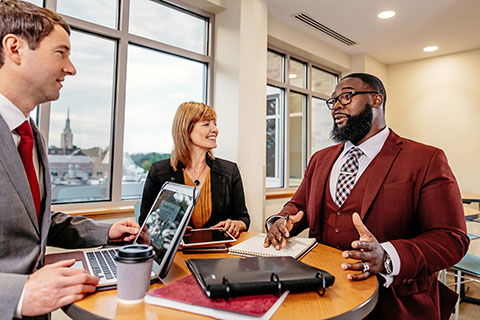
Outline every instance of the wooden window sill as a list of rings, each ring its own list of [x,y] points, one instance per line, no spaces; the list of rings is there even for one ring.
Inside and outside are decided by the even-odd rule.
[[[290,188],[288,189],[272,189],[266,192],[266,200],[279,199],[289,199],[295,194],[296,190],[296,188]]]
[[[63,210],[61,211],[72,216],[84,216],[95,220],[108,219],[119,218],[134,217],[134,210],[133,205],[127,205],[125,206],[118,206],[102,208],[81,209],[69,210]]]

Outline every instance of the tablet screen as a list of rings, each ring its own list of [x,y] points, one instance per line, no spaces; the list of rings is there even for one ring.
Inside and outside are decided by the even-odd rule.
[[[142,227],[135,240],[135,243],[144,244],[149,244],[153,246],[155,253],[153,269],[156,274],[163,279],[167,274],[176,252],[183,236],[194,207],[194,197],[198,198],[199,192],[194,193],[196,188],[171,182],[167,182],[162,187]]]
[[[217,245],[215,244],[234,242],[237,240],[222,228],[215,228],[213,229],[193,229],[185,234],[183,238],[183,246],[186,247],[198,246]]]

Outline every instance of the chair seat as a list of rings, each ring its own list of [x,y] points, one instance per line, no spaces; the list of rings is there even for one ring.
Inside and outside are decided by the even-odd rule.
[[[469,233],[467,233],[468,236],[470,240],[475,240],[480,238],[480,236],[475,234]]]
[[[460,262],[453,266],[453,268],[457,269],[465,273],[480,277],[480,257],[470,254],[466,254],[462,260]]]

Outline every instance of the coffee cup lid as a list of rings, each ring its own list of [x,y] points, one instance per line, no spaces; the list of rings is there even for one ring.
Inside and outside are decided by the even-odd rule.
[[[153,247],[149,245],[139,244],[131,244],[119,248],[115,256],[115,260],[122,262],[126,262],[126,263],[130,262],[132,263],[145,261],[151,259],[155,254]]]

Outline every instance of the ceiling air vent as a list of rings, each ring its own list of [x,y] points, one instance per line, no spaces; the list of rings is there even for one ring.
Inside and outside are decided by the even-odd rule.
[[[298,20],[314,28],[335,39],[349,46],[355,45],[357,43],[356,42],[338,33],[317,21],[311,17],[304,13],[299,13],[293,16],[293,17]]]

